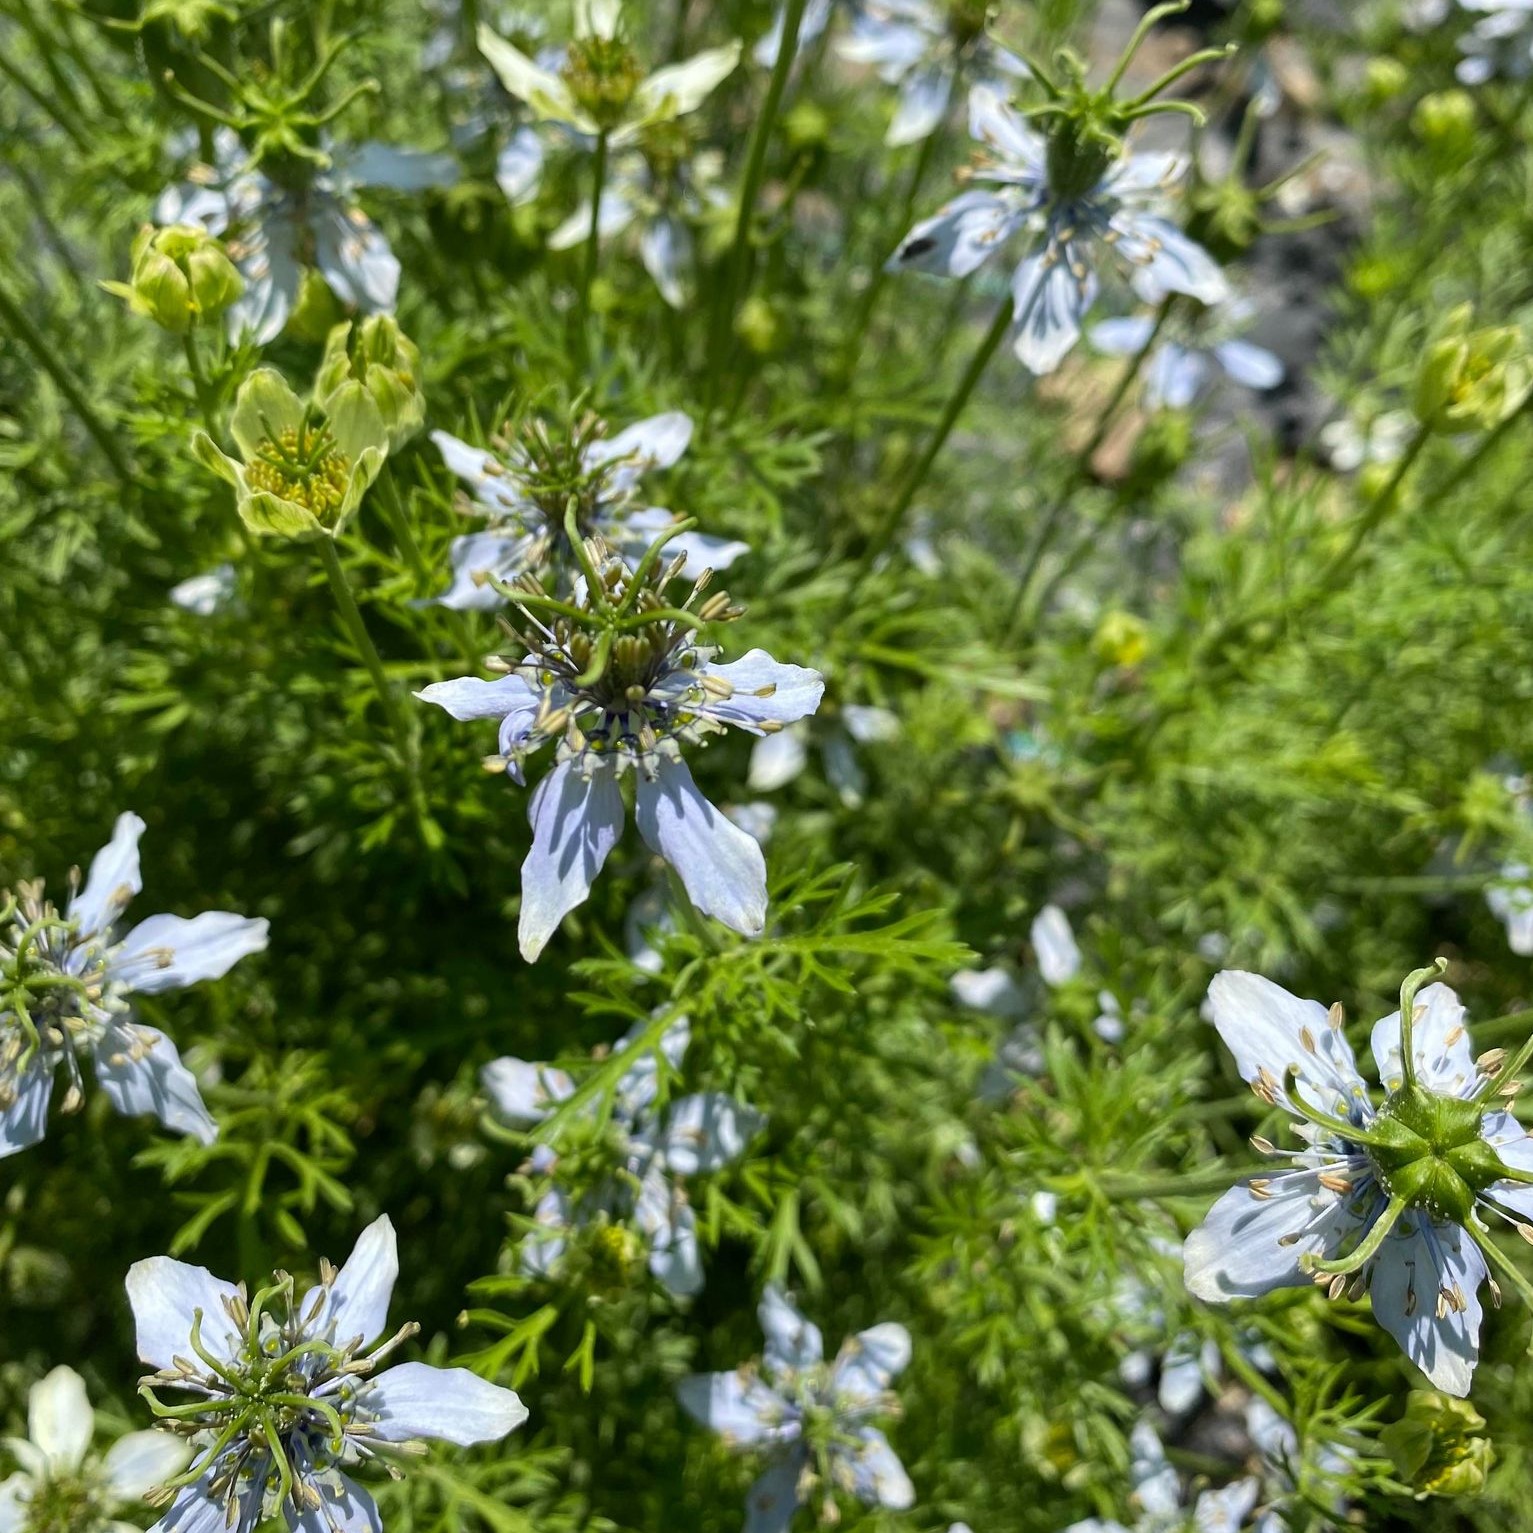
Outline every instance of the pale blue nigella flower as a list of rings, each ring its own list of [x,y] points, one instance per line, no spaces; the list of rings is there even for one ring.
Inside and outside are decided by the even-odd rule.
[[[1016,233],[1025,235],[1024,254],[1012,277],[1016,356],[1034,373],[1053,372],[1079,340],[1083,318],[1097,298],[1099,283],[1095,265],[1105,255],[1128,272],[1134,291],[1145,302],[1158,302],[1174,292],[1214,305],[1228,296],[1227,282],[1214,260],[1170,221],[1163,209],[1185,167],[1175,156],[1153,153],[1125,154],[1110,164],[1093,188],[1079,196],[1060,197],[1050,185],[1047,142],[991,88],[979,85],[970,92],[970,132],[989,152],[972,172],[972,180],[989,186],[969,189],[911,230],[890,260],[890,269],[915,269],[951,277],[967,277]]]
[[[803,1317],[776,1286],[768,1286],[757,1311],[766,1341],[763,1358],[728,1372],[687,1377],[677,1388],[681,1405],[695,1420],[719,1434],[730,1447],[770,1450],[773,1460],[748,1491],[744,1533],[783,1533],[811,1491],[847,1493],[868,1506],[902,1510],[914,1504],[914,1488],[897,1455],[871,1420],[898,1408],[889,1386],[908,1363],[912,1345],[906,1328],[896,1323],[883,1323],[846,1340],[832,1363],[825,1363],[820,1329]]]
[[[928,0],[869,0],[836,47],[845,60],[875,67],[884,82],[899,86],[899,102],[886,133],[886,143],[895,147],[924,139],[939,128],[946,117],[960,64],[971,77],[971,82],[1003,90],[1005,79],[1025,79],[1030,73],[1024,62],[980,32],[966,38],[956,32],[945,8]]]
[[[268,343],[283,330],[297,302],[304,268],[317,267],[341,304],[366,313],[394,311],[401,269],[383,234],[354,203],[358,186],[382,186],[410,192],[450,183],[457,176],[454,162],[446,156],[403,151],[375,142],[332,152],[332,164],[303,186],[285,186],[248,164],[243,146],[234,131],[221,127],[215,135],[215,164],[195,167],[187,182],[165,189],[153,213],[157,224],[192,223],[225,240],[247,286],[226,314],[229,333],[236,341],[247,329],[256,343]]]
[[[610,1119],[621,1169],[588,1196],[574,1200],[557,1185],[541,1197],[534,1216],[541,1230],[522,1250],[523,1268],[547,1277],[565,1252],[569,1233],[605,1217],[633,1220],[649,1247],[649,1271],[672,1295],[689,1298],[705,1286],[694,1217],[683,1178],[718,1171],[737,1161],[766,1121],[759,1112],[722,1093],[712,1092],[684,1096],[658,1113],[659,1066],[655,1054],[647,1049],[616,1085]],[[575,1091],[575,1081],[563,1070],[510,1057],[495,1060],[482,1071],[482,1080],[500,1116],[515,1127],[529,1127],[541,1121]],[[666,1027],[657,1049],[671,1071],[678,1070],[690,1039],[689,1021],[683,1016]],[[624,1052],[650,1024],[640,1021],[614,1047]],[[553,1170],[555,1162],[545,1155],[538,1169]]]
[[[1464,9],[1482,14],[1480,19],[1459,44],[1463,57],[1457,67],[1457,74],[1462,83],[1478,85],[1494,78],[1522,81],[1533,75],[1533,0],[1459,0]]]
[[[694,423],[684,412],[672,411],[643,420],[607,439],[603,423],[592,420],[575,446],[575,464],[553,462],[563,451],[536,421],[502,458],[439,430],[430,434],[448,468],[466,484],[476,510],[490,521],[489,529],[455,538],[450,549],[453,582],[436,603],[456,609],[494,609],[506,601],[488,579],[507,581],[546,564],[563,539],[562,520],[572,486],[579,480],[581,531],[600,536],[630,560],[636,560],[677,520],[671,511],[642,503],[639,484],[648,472],[673,466],[690,444]],[[669,547],[688,556],[683,573],[694,579],[706,568],[723,570],[749,549],[746,544],[688,530],[671,537]]]
[[[1151,352],[1145,369],[1144,398],[1150,409],[1186,409],[1196,401],[1218,371],[1247,388],[1266,390],[1274,389],[1284,378],[1283,364],[1273,353],[1240,338],[1236,332],[1251,323],[1255,308],[1239,300],[1232,300],[1202,314],[1189,334],[1164,336]],[[1138,355],[1151,342],[1156,323],[1147,315],[1113,318],[1095,325],[1091,332],[1091,344],[1106,355],[1130,358]]]
[[[183,580],[171,589],[169,596],[174,605],[197,616],[210,616],[227,606],[235,597],[237,590],[237,576],[233,564],[223,563],[211,570]]]
[[[415,695],[462,720],[500,718],[498,766],[521,784],[525,759],[546,744],[558,741],[555,765],[536,787],[530,808],[534,842],[523,864],[519,941],[523,957],[533,962],[565,915],[587,899],[593,881],[621,835],[626,815],[620,782],[631,769],[636,777],[635,818],[643,841],[673,867],[695,907],[745,936],[760,934],[766,915],[765,863],[759,843],[711,804],[696,787],[682,751],[732,727],[767,735],[815,711],[824,689],[817,671],[779,663],[759,648],[725,664],[681,619],[659,619],[611,644],[605,664],[591,669],[591,640],[556,623],[545,627],[530,612],[521,634],[529,651],[510,673],[489,681],[468,677],[431,685]],[[621,606],[635,600],[634,573],[596,542],[606,599]]]
[[[845,704],[823,720],[823,728],[816,730],[804,721],[773,735],[763,737],[752,750],[747,784],[756,792],[772,792],[798,777],[808,764],[810,741],[818,739],[826,778],[847,808],[858,808],[866,794],[869,781],[858,757],[858,746],[874,746],[895,739],[900,733],[900,720],[890,710],[877,706]]]
[[[346,1472],[370,1461],[390,1469],[430,1438],[465,1446],[500,1440],[520,1425],[528,1414],[517,1395],[462,1368],[445,1369],[413,1362],[382,1369],[377,1366],[419,1328],[410,1324],[385,1340],[388,1308],[398,1273],[397,1241],[386,1215],[367,1228],[341,1270],[322,1262],[320,1283],[299,1297],[286,1274],[255,1297],[199,1268],[163,1256],[136,1262],[126,1277],[140,1358],[157,1371],[144,1381],[151,1388],[184,1389],[203,1408],[195,1418],[176,1418],[175,1429],[192,1437],[202,1456],[153,1533],[249,1533],[280,1514],[296,1533],[381,1533],[382,1523],[371,1495]]]
[[[1213,1302],[1252,1297],[1314,1281],[1305,1259],[1334,1259],[1360,1248],[1390,1201],[1366,1147],[1313,1120],[1314,1114],[1367,1131],[1377,1114],[1340,1025],[1339,1015],[1249,972],[1223,971],[1213,979],[1209,994],[1213,1023],[1235,1057],[1238,1070],[1262,1099],[1306,1120],[1297,1128],[1306,1148],[1285,1154],[1293,1169],[1242,1182],[1221,1197],[1184,1245],[1185,1281],[1194,1295]],[[1467,1394],[1477,1358],[1481,1311],[1478,1290],[1487,1276],[1486,1259],[1463,1225],[1410,1206],[1350,1280],[1335,1278],[1331,1291],[1368,1289],[1375,1317],[1437,1388],[1456,1395]],[[1416,1076],[1424,1089],[1449,1098],[1471,1099],[1485,1083],[1471,1052],[1462,1006],[1452,990],[1438,982],[1416,998],[1413,1043]],[[1511,1112],[1488,1109],[1480,1120],[1479,1136],[1512,1168],[1533,1171],[1533,1143]],[[1384,1089],[1393,1093],[1402,1083],[1399,1012],[1381,1019],[1372,1030],[1372,1049]],[[1478,1195],[1478,1208],[1521,1222],[1533,1217],[1533,1189],[1500,1180]]]
[[[69,1080],[63,1110],[76,1110],[84,1099],[80,1060],[89,1057],[101,1088],[120,1114],[153,1114],[168,1128],[211,1144],[218,1134],[193,1078],[168,1037],[132,1018],[128,996],[156,994],[223,976],[239,959],[267,947],[268,922],[225,912],[205,912],[191,919],[170,915],[150,916],[119,937],[113,929],[142,884],[137,844],[145,824],[135,813],[118,817],[111,842],[96,855],[83,887],[75,887],[63,915],[43,898],[41,882],[21,886],[0,921],[0,970],[12,989],[0,999],[0,1158],[23,1150],[43,1138],[56,1072],[63,1067]]]

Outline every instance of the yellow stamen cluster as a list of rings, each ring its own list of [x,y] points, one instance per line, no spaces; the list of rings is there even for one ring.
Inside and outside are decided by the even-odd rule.
[[[309,510],[322,521],[339,510],[345,498],[352,465],[348,457],[337,447],[328,429],[288,427],[273,438],[264,439],[256,457],[247,465],[246,477],[251,489],[267,492]]]
[[[620,39],[591,36],[576,40],[570,47],[562,75],[576,101],[601,128],[610,129],[620,122],[643,76],[643,70],[632,50]]]

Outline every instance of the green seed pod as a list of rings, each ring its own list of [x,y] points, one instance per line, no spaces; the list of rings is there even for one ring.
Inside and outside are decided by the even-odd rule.
[[[396,451],[422,428],[425,416],[425,398],[420,386],[420,353],[391,315],[371,315],[357,322],[344,322],[331,329],[316,378],[314,397],[328,411],[331,398],[349,381],[361,384],[377,407],[388,434],[390,451]]]
[[[131,275],[128,283],[104,282],[102,287],[126,300],[133,312],[144,315],[174,334],[184,334],[197,324],[216,319],[240,296],[244,282],[219,241],[198,226],[177,224],[163,227],[143,226],[133,242]]]
[[[1434,1390],[1411,1390],[1407,1399],[1405,1416],[1383,1428],[1378,1437],[1401,1479],[1413,1487],[1417,1500],[1436,1495],[1472,1495],[1481,1492],[1495,1456],[1490,1438],[1482,1434],[1486,1423],[1469,1402]]]

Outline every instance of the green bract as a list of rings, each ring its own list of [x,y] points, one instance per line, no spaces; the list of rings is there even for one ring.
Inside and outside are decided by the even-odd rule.
[[[241,457],[229,457],[202,431],[194,438],[193,449],[200,461],[236,487],[236,507],[245,526],[258,535],[300,539],[338,535],[378,474],[389,451],[388,432],[377,406],[365,387],[354,380],[342,384],[329,396],[326,409],[303,404],[279,373],[269,368],[257,369],[240,389],[229,427]]]
[[[101,287],[125,299],[134,312],[150,318],[170,332],[181,334],[200,323],[218,318],[241,294],[245,284],[220,242],[199,226],[177,224],[158,228],[145,224],[133,241],[130,282],[103,282]]]
[[[425,398],[420,386],[420,356],[418,348],[406,337],[393,317],[385,314],[336,325],[329,333],[314,387],[315,398],[326,410],[349,383],[360,383],[376,405],[387,432],[390,450],[396,450],[419,431],[425,419]]]
[[[1444,433],[1492,429],[1523,404],[1533,384],[1533,372],[1521,332],[1513,326],[1472,329],[1473,307],[1464,303],[1450,312],[1427,351],[1417,374],[1412,401],[1413,411],[1424,426]]]
[[[1435,1390],[1412,1390],[1408,1395],[1405,1416],[1383,1428],[1379,1440],[1394,1463],[1397,1473],[1413,1487],[1418,1500],[1434,1495],[1472,1495],[1481,1492],[1495,1456],[1491,1441],[1484,1433],[1486,1422],[1468,1401],[1454,1398]]]

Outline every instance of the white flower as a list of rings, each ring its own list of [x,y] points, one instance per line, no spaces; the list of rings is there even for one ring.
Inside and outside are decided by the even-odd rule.
[[[535,119],[556,122],[592,138],[604,132],[614,148],[634,141],[645,128],[694,112],[738,64],[741,48],[739,41],[701,52],[685,62],[663,66],[643,79],[620,40],[621,5],[618,0],[580,0],[575,9],[575,38],[564,66],[556,71],[532,59],[483,24],[478,30],[478,45],[508,92],[531,108]],[[594,74],[606,84],[631,73],[627,98],[610,102],[615,120],[608,120],[579,87],[585,74]]]
[[[169,593],[171,602],[184,610],[203,617],[210,616],[228,605],[234,598],[237,588],[237,575],[233,564],[224,563],[207,572],[190,577],[174,586]]]
[[[1224,970],[1209,987],[1214,1023],[1253,1091],[1300,1119],[1304,1149],[1287,1154],[1293,1169],[1244,1181],[1222,1196],[1184,1246],[1185,1281],[1196,1297],[1221,1302],[1315,1281],[1315,1262],[1342,1259],[1339,1274],[1320,1268],[1333,1296],[1367,1289],[1375,1316],[1436,1387],[1454,1395],[1467,1394],[1477,1358],[1481,1310],[1478,1292],[1488,1270],[1476,1238],[1484,1226],[1472,1212],[1474,1238],[1465,1222],[1409,1205],[1401,1209],[1389,1192],[1390,1176],[1376,1160],[1378,1115],[1342,1030],[1338,1013],[1294,996],[1259,975]],[[1453,991],[1438,982],[1422,991],[1412,1010],[1415,1079],[1438,1101],[1477,1103],[1488,1083],[1473,1059],[1462,1007]],[[1533,1142],[1509,1111],[1467,1112],[1466,1152],[1483,1140],[1510,1169],[1533,1169]],[[1372,1030],[1372,1049],[1383,1086],[1392,1093],[1402,1084],[1399,1012],[1381,1019]],[[1476,1190],[1477,1208],[1521,1222],[1533,1215],[1533,1190],[1503,1179]]]
[[[115,1108],[126,1116],[152,1112],[168,1128],[211,1144],[218,1131],[173,1043],[160,1032],[134,1020],[126,998],[132,994],[155,994],[223,976],[239,959],[267,947],[268,922],[223,912],[206,912],[190,919],[169,915],[151,916],[118,938],[113,929],[142,884],[137,844],[145,823],[133,813],[118,817],[111,842],[95,856],[83,888],[75,887],[63,915],[43,898],[41,882],[23,886],[0,918],[0,971],[12,979],[9,999],[0,1004],[0,1158],[26,1148],[43,1138],[56,1071],[64,1067],[69,1083],[64,1110],[77,1109],[83,1097],[80,1059],[90,1059],[100,1086]]]
[[[242,143],[230,128],[216,131],[214,165],[195,167],[189,181],[164,190],[153,213],[158,224],[191,223],[227,240],[230,254],[245,280],[245,290],[227,312],[228,330],[235,341],[247,330],[258,344],[269,342],[283,330],[296,304],[305,265],[316,266],[341,304],[363,312],[393,312],[401,269],[384,236],[355,204],[356,187],[383,186],[411,192],[451,182],[457,169],[449,157],[404,151],[375,142],[332,152],[332,165],[301,189],[285,187],[248,165]]]
[[[439,430],[430,434],[448,468],[467,485],[477,511],[489,519],[489,529],[456,538],[451,545],[452,583],[436,603],[456,609],[494,609],[505,602],[488,577],[506,581],[551,564],[573,574],[574,558],[566,543],[562,517],[573,494],[582,536],[599,535],[633,563],[678,520],[668,509],[644,504],[639,487],[646,473],[675,465],[690,444],[694,422],[683,412],[673,411],[643,420],[608,438],[605,423],[593,416],[579,423],[567,441],[557,439],[540,420],[529,424],[503,459]],[[669,546],[688,557],[682,573],[696,580],[705,569],[723,570],[749,549],[746,544],[688,530],[672,535]]]
[[[1318,440],[1332,467],[1341,472],[1353,472],[1367,464],[1385,464],[1398,461],[1415,430],[1413,418],[1405,411],[1388,411],[1362,421],[1346,415],[1330,422],[1319,431]]]
[[[974,82],[1002,92],[1006,81],[1027,78],[1030,72],[1021,60],[994,42],[982,31],[956,30],[946,9],[928,0],[868,0],[837,47],[844,59],[876,68],[882,81],[899,87],[899,101],[888,128],[885,142],[893,147],[928,138],[945,120],[960,64]]]
[[[717,1091],[690,1095],[672,1102],[663,1114],[656,1111],[660,1072],[655,1052],[646,1050],[615,1086],[610,1120],[620,1169],[588,1196],[574,1201],[557,1185],[541,1197],[535,1215],[541,1230],[522,1251],[523,1268],[546,1277],[565,1252],[569,1232],[609,1216],[633,1222],[647,1243],[651,1274],[674,1296],[691,1297],[705,1286],[694,1214],[687,1197],[684,1178],[720,1170],[737,1161],[767,1121],[760,1112]],[[543,1120],[576,1089],[566,1071],[513,1058],[501,1058],[484,1067],[482,1081],[501,1117],[516,1127],[528,1127]],[[655,1048],[670,1072],[678,1071],[690,1039],[690,1022],[683,1016],[667,1026]],[[650,1024],[640,1021],[615,1046],[615,1053],[628,1049]],[[541,1170],[555,1169],[546,1157]]]
[[[1186,167],[1174,155],[1128,153],[1109,163],[1093,187],[1062,196],[1050,185],[1047,142],[991,88],[977,85],[970,93],[970,132],[990,153],[972,173],[972,180],[990,187],[967,190],[909,232],[889,262],[890,270],[914,269],[960,278],[973,272],[1013,235],[1024,234],[1024,254],[1011,279],[1016,355],[1034,374],[1054,371],[1079,339],[1084,318],[1100,288],[1095,264],[1104,256],[1128,271],[1136,295],[1150,303],[1177,292],[1214,305],[1228,296],[1227,282],[1214,260],[1170,221],[1164,207]]]
[[[645,619],[637,602],[661,601],[657,587],[636,584],[631,570],[603,554],[601,606],[587,608],[608,626],[605,657],[588,634],[561,617],[548,627],[527,608],[525,660],[508,674],[488,682],[471,676],[434,684],[414,695],[462,720],[500,718],[498,765],[520,784],[526,757],[557,740],[556,762],[533,793],[529,814],[535,836],[523,867],[519,941],[523,957],[534,962],[565,915],[587,899],[593,881],[620,837],[627,816],[619,782],[631,769],[636,776],[634,815],[642,840],[674,868],[695,908],[747,937],[762,932],[766,913],[765,863],[759,843],[700,794],[681,751],[731,727],[766,735],[815,711],[824,689],[819,672],[778,662],[758,648],[729,663],[718,663],[715,648],[696,644],[696,629],[677,618]],[[739,615],[721,594],[699,608],[700,617]],[[701,594],[701,582],[687,599],[687,607]]]
[[[1465,10],[1482,13],[1481,19],[1458,43],[1463,56],[1457,68],[1458,78],[1465,84],[1482,84],[1493,78],[1521,81],[1533,76],[1533,0],[1459,0]]]
[[[1068,983],[1080,972],[1082,956],[1067,916],[1061,907],[1046,903],[1032,922],[1030,934],[1040,974],[1048,985],[1055,987]]]
[[[69,1367],[57,1367],[29,1390],[28,1439],[10,1439],[6,1445],[22,1467],[0,1485],[0,1533],[136,1533],[135,1524],[111,1519],[112,1511],[141,1504],[146,1492],[179,1474],[191,1458],[191,1449],[160,1430],[135,1432],[119,1438],[100,1458],[91,1453],[95,1422],[83,1380]]]
[[[1284,378],[1283,364],[1272,352],[1239,338],[1238,331],[1249,326],[1256,314],[1253,306],[1241,300],[1231,300],[1204,312],[1185,334],[1164,336],[1150,354],[1145,373],[1145,400],[1151,408],[1185,409],[1192,405],[1218,371],[1245,387],[1261,390],[1274,389]],[[1109,356],[1136,357],[1152,340],[1156,323],[1146,315],[1109,319],[1092,327],[1091,345]]]
[[[1513,953],[1521,957],[1533,956],[1533,869],[1520,860],[1512,860],[1503,864],[1500,870],[1500,882],[1490,885],[1485,892],[1486,902],[1492,913],[1506,928],[1508,944]]]
[[[278,1512],[297,1533],[380,1533],[381,1523],[371,1495],[345,1472],[372,1461],[391,1467],[430,1437],[463,1446],[501,1440],[527,1418],[518,1396],[463,1369],[406,1363],[380,1370],[379,1363],[419,1329],[409,1324],[385,1341],[388,1307],[398,1273],[397,1242],[386,1215],[365,1230],[340,1271],[322,1262],[320,1283],[299,1296],[285,1273],[254,1298],[205,1270],[161,1256],[133,1264],[126,1279],[140,1358],[154,1369],[147,1386],[185,1390],[202,1408],[195,1416],[175,1418],[174,1427],[192,1437],[200,1454],[155,1533],[249,1533]]]
[[[768,1449],[773,1460],[748,1491],[745,1533],[784,1533],[801,1501],[806,1477],[817,1470],[828,1479],[824,1489],[843,1492],[869,1506],[903,1511],[914,1503],[914,1487],[883,1433],[870,1424],[873,1418],[889,1414],[897,1406],[889,1387],[910,1360],[911,1344],[907,1329],[896,1323],[883,1323],[845,1340],[834,1362],[825,1364],[820,1329],[803,1317],[776,1286],[768,1286],[757,1312],[767,1342],[760,1364],[749,1363],[729,1372],[689,1376],[677,1388],[682,1407],[699,1423],[717,1432],[730,1448]]]
[[[798,777],[807,764],[810,744],[818,736],[826,778],[847,808],[857,808],[867,794],[867,777],[858,759],[857,747],[876,745],[896,738],[901,730],[898,717],[886,708],[863,705],[846,705],[816,723],[822,726],[817,729],[806,720],[761,739],[752,751],[747,784],[757,792],[772,792]]]

